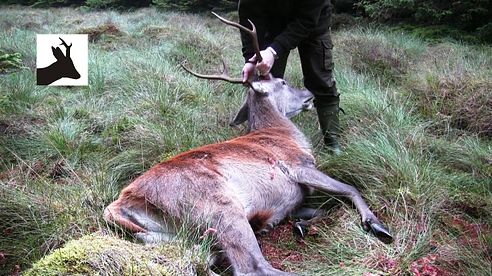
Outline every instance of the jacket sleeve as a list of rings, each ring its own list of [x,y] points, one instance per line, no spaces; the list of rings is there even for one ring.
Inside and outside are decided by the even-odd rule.
[[[313,29],[317,27],[322,10],[327,8],[326,4],[326,0],[304,0],[302,1],[295,1],[295,10],[297,13],[293,19],[287,25],[284,31],[278,35],[270,46],[280,55],[284,52],[296,48],[300,42],[309,36]]]
[[[239,21],[241,25],[251,28],[251,26],[248,19],[254,22],[259,37],[263,33],[264,33],[267,16],[266,13],[266,7],[265,3],[260,3],[263,1],[247,0],[240,0],[238,6]],[[245,60],[246,61],[252,57],[255,53],[251,39],[249,35],[243,31],[241,31],[242,52]]]

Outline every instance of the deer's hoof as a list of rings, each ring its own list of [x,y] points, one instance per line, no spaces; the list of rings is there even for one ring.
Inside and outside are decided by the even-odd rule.
[[[307,234],[309,230],[309,225],[308,225],[301,220],[302,221],[295,222],[293,225],[293,233],[296,238],[300,238],[300,239],[304,238]]]
[[[261,236],[266,236],[270,231],[269,229],[263,228],[264,229],[260,229],[257,233]]]
[[[389,244],[393,242],[393,237],[385,226],[379,222],[369,221],[365,222],[368,224],[370,232],[374,234],[378,239],[384,243]]]

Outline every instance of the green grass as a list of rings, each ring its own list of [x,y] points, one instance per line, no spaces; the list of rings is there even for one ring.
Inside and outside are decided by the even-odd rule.
[[[131,180],[155,164],[176,154],[201,145],[225,140],[240,135],[243,129],[231,129],[228,124],[243,100],[244,88],[229,84],[199,80],[180,70],[179,63],[185,58],[196,70],[219,71],[221,55],[230,64],[230,73],[239,75],[242,64],[239,35],[210,16],[159,12],[153,9],[143,9],[131,12],[100,11],[91,12],[80,9],[24,9],[3,7],[0,13],[0,50],[22,54],[22,67],[0,76],[0,250],[5,258],[0,260],[0,274],[9,274],[18,265],[25,271],[37,260],[70,241],[91,233],[110,229],[102,219],[103,210]],[[307,275],[374,274],[388,275],[405,274],[435,270],[455,275],[486,275],[491,273],[492,227],[492,144],[489,130],[490,120],[469,121],[470,113],[476,118],[490,118],[491,112],[483,102],[491,101],[492,52],[490,47],[447,42],[432,43],[387,29],[366,28],[354,26],[334,33],[336,77],[346,115],[341,115],[344,153],[338,157],[329,156],[321,147],[315,113],[304,113],[294,120],[313,142],[319,167],[330,175],[358,187],[372,208],[396,236],[392,245],[384,245],[361,229],[358,215],[351,205],[324,195],[310,199],[330,207],[331,223],[319,224],[320,236],[309,241],[305,262],[286,261],[288,269]],[[71,88],[35,86],[35,33],[72,33],[104,30],[106,25],[115,27],[111,33],[102,33],[90,45],[89,86]],[[302,87],[302,76],[297,54],[293,52],[285,77],[293,86]]]

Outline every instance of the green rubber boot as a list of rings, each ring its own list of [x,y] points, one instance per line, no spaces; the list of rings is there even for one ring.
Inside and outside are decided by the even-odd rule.
[[[337,100],[331,103],[316,107],[320,126],[324,141],[326,147],[335,155],[341,154],[341,148],[339,142],[340,131],[339,120],[339,114],[340,110],[339,105],[339,100],[337,96]]]

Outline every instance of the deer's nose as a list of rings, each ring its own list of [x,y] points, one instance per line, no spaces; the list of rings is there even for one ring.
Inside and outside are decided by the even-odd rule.
[[[311,97],[307,99],[303,102],[302,107],[303,110],[310,110],[314,108],[314,106],[313,101],[314,97]]]

